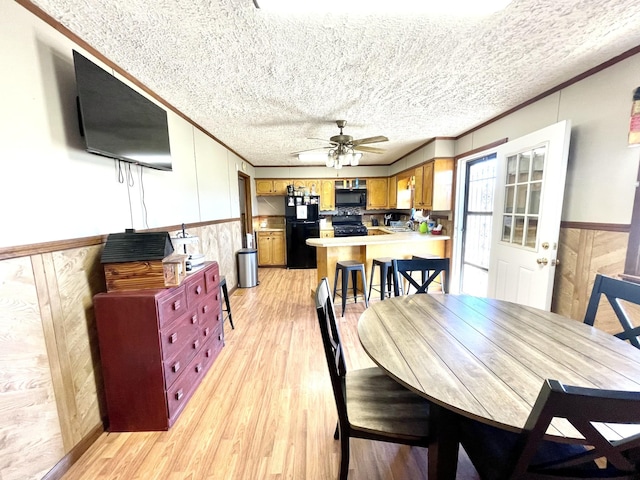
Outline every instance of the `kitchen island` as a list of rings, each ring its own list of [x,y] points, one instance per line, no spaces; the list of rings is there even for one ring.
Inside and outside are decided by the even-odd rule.
[[[445,257],[446,245],[451,237],[443,235],[432,235],[415,232],[403,232],[377,235],[330,238],[315,238],[306,240],[307,244],[316,248],[317,252],[317,267],[318,283],[324,277],[328,278],[331,285],[334,279],[336,261],[353,260],[364,263],[368,281],[370,274],[373,259],[382,257],[401,258],[410,258],[414,255]]]

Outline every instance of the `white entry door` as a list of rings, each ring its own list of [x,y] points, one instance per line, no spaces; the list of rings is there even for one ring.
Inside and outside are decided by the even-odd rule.
[[[569,121],[563,121],[509,142],[499,147],[497,151],[497,166],[494,205],[494,213],[488,285],[488,296],[550,311],[557,256],[557,251],[565,183],[571,125]]]

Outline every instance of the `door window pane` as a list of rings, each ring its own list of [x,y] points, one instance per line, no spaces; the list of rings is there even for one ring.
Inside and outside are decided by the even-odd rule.
[[[508,186],[510,187],[506,187],[505,196],[505,202],[504,213],[513,213],[514,207],[515,187],[513,186]]]
[[[529,186],[526,184],[522,185],[516,185],[517,193],[516,202],[515,213],[522,214],[526,213],[527,186]]]
[[[534,149],[533,151],[532,164],[532,172],[531,181],[541,181],[543,177],[544,167],[544,162],[546,154],[546,146],[545,146]]]
[[[527,227],[525,241],[525,246],[532,248],[535,248],[536,244],[537,236],[538,223],[538,219],[534,217],[528,217]]]
[[[514,155],[507,158],[506,179],[506,184],[512,184],[516,183],[517,156]]]
[[[510,216],[504,216],[503,218],[502,237],[502,241],[509,242],[511,242],[511,237],[512,217]]]
[[[530,186],[530,194],[528,211],[527,213],[536,215],[539,214],[540,203],[542,183],[538,182],[539,183],[532,183]]]
[[[518,178],[518,182],[521,183],[529,181],[530,160],[531,154],[530,152],[526,152],[519,155]]]
[[[523,243],[524,230],[525,218],[524,216],[515,216],[515,223],[514,227],[512,243],[515,244],[522,245]]]

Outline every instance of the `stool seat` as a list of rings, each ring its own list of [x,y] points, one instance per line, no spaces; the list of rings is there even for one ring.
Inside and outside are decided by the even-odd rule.
[[[367,289],[365,268],[363,263],[353,260],[344,260],[336,263],[333,293],[333,299],[334,303],[337,291],[338,278],[341,274],[342,286],[340,295],[342,299],[342,316],[344,316],[346,305],[346,301],[348,294],[348,286],[349,276],[351,276],[353,293],[354,297],[354,302],[357,303],[357,294],[358,290],[357,285],[357,276],[360,272],[363,288],[361,291],[366,306],[368,307]]]
[[[222,311],[224,312],[223,319],[223,326],[225,321],[228,317],[232,329],[235,329],[232,318],[231,310],[228,293],[227,285],[225,276],[221,276],[220,283],[220,287],[222,291],[224,299],[224,304],[222,307]]]
[[[372,290],[380,291],[380,299],[384,301],[385,295],[391,298],[393,290],[392,285],[393,281],[392,258],[390,257],[381,257],[372,259],[372,265],[370,274],[369,289],[369,301],[371,301],[371,294]],[[379,283],[374,287],[374,277],[376,266],[379,270]]]

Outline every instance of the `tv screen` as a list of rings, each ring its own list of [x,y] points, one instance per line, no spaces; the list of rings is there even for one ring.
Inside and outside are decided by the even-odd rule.
[[[74,50],[73,54],[77,86],[80,121],[88,152],[161,170],[172,170],[166,111],[143,96]]]

